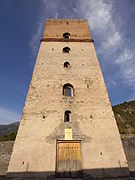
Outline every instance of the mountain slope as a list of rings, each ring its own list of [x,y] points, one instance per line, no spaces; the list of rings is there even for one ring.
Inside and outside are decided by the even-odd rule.
[[[14,140],[16,136],[18,130],[19,124],[19,122],[17,122],[7,125],[0,125],[0,141]]]
[[[121,134],[135,134],[135,101],[131,101],[129,102],[125,102],[123,103],[112,107],[117,123],[120,133]]]

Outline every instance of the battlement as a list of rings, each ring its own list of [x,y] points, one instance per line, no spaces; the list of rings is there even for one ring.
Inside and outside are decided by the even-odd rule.
[[[52,21],[50,22],[54,21],[57,22],[55,21],[64,22],[68,22],[66,21],[70,22],[68,21],[73,22],[88,22],[88,20],[86,19],[74,19],[76,18],[72,19],[73,18],[65,19],[67,18],[63,19],[61,19],[49,18],[51,19],[47,18],[46,23],[48,21]]]
[[[93,40],[91,38],[90,32],[88,24],[88,20],[84,19],[47,19],[45,27],[44,34],[42,40],[43,41],[51,41],[61,42],[65,41],[76,42],[93,42]],[[64,38],[64,33],[68,33],[69,37],[68,38]]]

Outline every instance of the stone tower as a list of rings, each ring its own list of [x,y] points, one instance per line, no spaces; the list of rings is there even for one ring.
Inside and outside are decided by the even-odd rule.
[[[128,176],[128,167],[126,158],[123,149],[119,133],[109,99],[103,76],[100,67],[96,54],[92,38],[91,39],[87,20],[67,19],[47,19],[44,34],[42,39],[33,74],[26,100],[21,121],[10,162],[8,169],[8,176],[21,177],[42,177],[46,178],[65,177],[86,177],[90,179],[90,177],[98,178]]]

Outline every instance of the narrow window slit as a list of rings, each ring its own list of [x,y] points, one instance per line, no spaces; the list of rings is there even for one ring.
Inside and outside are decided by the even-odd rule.
[[[70,39],[70,33],[66,32],[64,33],[63,34],[63,38],[66,39]]]
[[[69,68],[70,67],[70,63],[66,61],[64,64],[64,68]]]
[[[67,110],[66,112],[65,110],[64,121],[65,122],[70,122],[71,120],[71,111]]]
[[[63,53],[69,53],[70,52],[70,48],[68,47],[64,47],[63,49]]]

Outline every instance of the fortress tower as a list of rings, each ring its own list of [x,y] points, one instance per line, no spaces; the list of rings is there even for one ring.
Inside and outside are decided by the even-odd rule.
[[[87,20],[55,19],[47,19],[44,34],[42,39],[33,74],[26,100],[20,125],[8,169],[8,176],[19,177],[42,177],[46,178],[65,177],[82,177],[90,179],[91,177],[98,178],[128,176],[128,167],[126,158],[123,149],[119,133],[109,99],[103,76],[100,67],[96,54],[92,38],[91,39]]]

